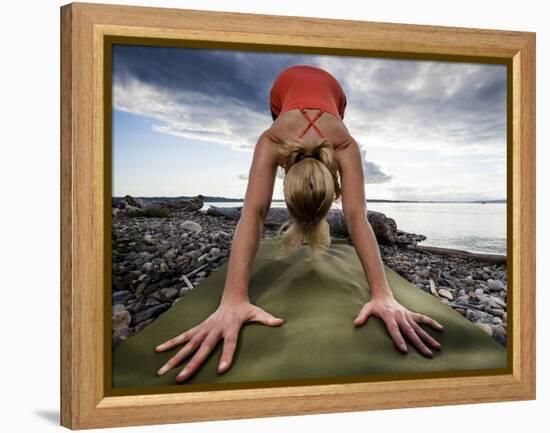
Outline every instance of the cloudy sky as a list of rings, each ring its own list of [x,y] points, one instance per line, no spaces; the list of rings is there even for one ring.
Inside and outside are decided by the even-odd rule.
[[[113,45],[113,195],[155,196],[204,195],[243,197],[254,146],[260,134],[272,124],[269,106],[269,90],[279,72],[290,65],[307,64],[327,69],[341,83],[348,100],[344,121],[362,149],[367,199],[422,200],[486,200],[506,198],[506,68],[502,65],[379,59],[375,58],[293,54],[184,48]],[[276,181],[273,199],[283,198],[281,169]]]

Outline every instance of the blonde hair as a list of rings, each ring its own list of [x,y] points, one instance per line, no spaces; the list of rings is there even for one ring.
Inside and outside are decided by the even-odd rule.
[[[325,218],[333,202],[341,198],[341,190],[336,163],[334,159],[334,150],[332,145],[326,138],[315,144],[305,145],[301,143],[291,142],[282,142],[279,151],[279,165],[284,168],[285,174],[283,185],[285,201],[289,212],[289,219],[283,223],[276,233],[281,242],[279,257],[289,256],[294,248],[307,243],[311,249],[311,253],[328,248],[330,244],[330,227]],[[281,231],[288,226],[282,237]]]

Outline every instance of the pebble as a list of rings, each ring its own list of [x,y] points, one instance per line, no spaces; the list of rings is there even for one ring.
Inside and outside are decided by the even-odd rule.
[[[503,345],[506,346],[507,338],[507,332],[505,327],[501,325],[497,325],[493,328],[493,332],[496,340]]]
[[[202,230],[202,226],[198,223],[194,221],[188,220],[186,220],[180,224],[180,229],[189,231],[195,233],[201,232]]]
[[[172,300],[179,296],[179,290],[174,288],[163,288],[165,289],[161,289],[160,292],[162,296],[165,300]]]
[[[135,292],[137,296],[142,296],[147,286],[147,283],[143,282],[141,282],[137,287]]]
[[[505,314],[506,316],[506,314],[503,309],[497,308],[487,308],[487,312],[495,316],[497,316],[503,319],[504,320],[506,320]]]
[[[118,326],[112,337],[117,343],[140,331],[189,292],[193,290],[217,268],[227,262],[231,248],[232,237],[238,221],[227,218],[217,217],[198,211],[173,211],[168,218],[130,218],[114,209],[112,223],[113,264],[112,268],[113,302],[112,313]],[[489,264],[476,260],[416,251],[405,244],[393,245],[379,244],[383,262],[423,291],[430,293],[430,278],[436,286],[440,301],[448,304],[460,314],[475,323],[491,335],[501,344],[506,345],[507,297],[507,278],[506,265]],[[278,228],[263,226],[263,237],[273,237]],[[188,277],[193,288],[184,283],[183,277],[204,266],[204,268]],[[418,241],[425,240],[424,236],[416,235]]]
[[[122,310],[113,315],[112,320],[112,326],[115,331],[120,328],[129,326],[129,325],[131,321],[131,317],[130,313],[126,310]]]
[[[487,284],[490,290],[495,291],[499,291],[503,289],[504,289],[504,285],[502,281],[498,280],[489,279],[487,282]]]
[[[161,303],[159,301],[151,297],[149,298],[148,298],[144,305],[144,308],[146,308],[158,305]]]
[[[120,312],[125,310],[125,305],[123,304],[114,304],[112,308],[112,314],[113,316]]]
[[[453,295],[449,290],[441,288],[441,289],[438,290],[438,294],[443,297],[447,299],[452,301],[453,299]]]
[[[201,255],[197,260],[198,263],[202,263],[203,262],[207,259],[208,255],[208,253],[204,253],[206,254]]]
[[[483,323],[475,322],[477,326],[478,326],[486,333],[490,336],[493,336],[493,329],[490,325]]]
[[[168,309],[172,305],[169,303],[164,303],[149,308],[141,311],[132,317],[134,325],[144,321],[153,318],[157,317]]]
[[[117,291],[112,293],[112,304],[118,304],[126,302],[135,295],[131,291],[127,290],[120,290],[122,291]]]

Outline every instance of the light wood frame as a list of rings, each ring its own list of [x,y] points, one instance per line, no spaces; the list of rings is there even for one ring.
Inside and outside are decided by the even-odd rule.
[[[71,3],[61,7],[61,365],[61,425],[74,429],[319,413],[536,399],[535,331],[535,33],[282,16],[82,3]],[[508,341],[511,365],[509,374],[379,381],[356,383],[224,390],[124,396],[107,396],[104,379],[105,329],[110,318],[104,306],[107,264],[104,258],[104,240],[111,234],[106,230],[111,203],[104,200],[105,185],[104,164],[111,159],[104,151],[104,96],[103,92],[104,40],[109,35],[194,41],[198,44],[215,41],[234,44],[275,45],[285,49],[311,49],[360,50],[369,55],[403,58],[439,59],[449,57],[479,60],[495,59],[508,64],[509,93],[508,158],[508,285]]]

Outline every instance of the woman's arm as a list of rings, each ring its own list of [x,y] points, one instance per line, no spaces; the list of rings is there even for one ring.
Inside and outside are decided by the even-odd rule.
[[[250,304],[248,296],[248,287],[251,269],[261,236],[265,218],[270,207],[277,167],[277,147],[268,130],[261,135],[255,147],[241,216],[237,224],[231,248],[223,294],[218,309],[203,322],[156,347],[157,351],[169,350],[184,342],[184,346],[156,373],[161,375],[180,364],[183,360],[194,352],[196,353],[176,378],[178,382],[186,380],[194,374],[222,338],[223,340],[223,349],[217,371],[223,373],[230,367],[237,344],[238,336],[241,327],[247,322],[257,322],[270,326],[279,326],[283,324],[283,320],[274,316],[257,306]]]
[[[226,279],[222,301],[231,300],[243,300],[248,301],[248,286],[252,264],[256,255],[266,216],[270,208],[277,169],[277,145],[267,129],[260,137],[254,151],[253,158],[248,177],[248,182],[241,215],[236,227],[230,254]]]
[[[375,235],[367,218],[366,199],[365,194],[363,164],[358,144],[353,140],[346,148],[336,153],[340,168],[342,192],[342,208],[350,236],[361,262],[373,296],[394,296],[387,280]]]
[[[347,226],[353,245],[356,250],[366,276],[371,292],[371,299],[360,311],[354,322],[358,326],[363,325],[371,314],[378,316],[384,321],[392,338],[399,349],[406,353],[407,349],[401,330],[426,357],[434,355],[425,343],[430,345],[439,350],[441,345],[419,326],[417,322],[429,324],[438,330],[442,330],[442,326],[434,320],[424,315],[409,311],[396,301],[386,276],[376,237],[367,217],[367,213],[364,182],[363,164],[359,147],[355,140],[351,140],[350,145],[335,154],[340,170],[342,193],[342,207]]]

